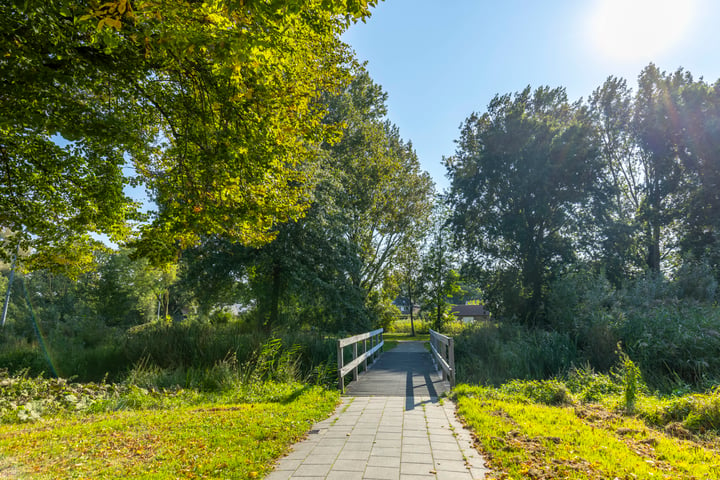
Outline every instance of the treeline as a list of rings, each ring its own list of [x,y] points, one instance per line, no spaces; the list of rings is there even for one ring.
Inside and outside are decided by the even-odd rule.
[[[563,89],[541,88],[493,98],[486,113],[473,115],[464,122],[455,155],[445,159],[452,183],[447,198],[452,210],[452,230],[469,259],[468,266],[487,285],[486,298],[496,313],[532,324],[549,322],[547,298],[552,281],[580,267],[602,273],[614,287],[647,275],[664,274],[671,279],[682,266],[705,265],[716,275],[720,274],[718,233],[720,226],[720,84],[710,85],[682,70],[667,75],[651,64],[641,72],[636,90],[629,89],[625,80],[611,77],[585,101],[570,103]]]
[[[496,316],[524,326],[534,332],[547,332],[515,350],[526,360],[519,376],[544,377],[585,362],[598,369],[609,369],[619,342],[658,384],[669,379],[695,384],[712,384],[720,375],[715,359],[720,351],[717,334],[720,324],[716,306],[720,260],[720,83],[710,84],[681,69],[669,74],[650,64],[639,74],[637,86],[632,90],[624,79],[611,77],[586,100],[570,102],[563,88],[542,88],[494,97],[485,113],[471,115],[462,126],[456,154],[445,159],[451,186],[446,198],[451,210],[450,229],[466,260],[463,273],[482,287],[485,301]]]
[[[95,252],[93,268],[72,278],[47,268],[17,274],[11,292],[7,323],[2,330],[6,354],[3,365],[17,370],[28,364],[37,373],[53,369],[58,362],[64,375],[80,374],[95,379],[107,369],[116,373],[141,360],[144,350],[154,363],[165,367],[213,364],[229,354],[248,355],[268,336],[313,331],[321,338],[323,333],[357,333],[390,322],[399,311],[392,303],[398,294],[395,268],[400,258],[411,258],[427,227],[425,223],[433,206],[433,185],[427,173],[421,171],[413,147],[401,139],[397,128],[386,120],[386,94],[360,69],[346,89],[337,94],[324,96],[327,125],[344,125],[336,139],[323,144],[312,161],[305,164],[315,181],[304,217],[269,229],[272,241],[262,244],[242,244],[220,235],[203,235],[195,245],[185,248],[176,262],[155,264],[136,249],[125,248],[114,252]],[[326,362],[335,351],[320,344],[315,364]],[[173,347],[153,335],[176,336],[189,337]]]

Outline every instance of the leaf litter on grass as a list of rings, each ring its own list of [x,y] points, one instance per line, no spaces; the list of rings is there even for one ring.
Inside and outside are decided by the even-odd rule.
[[[211,404],[162,410],[146,410],[49,420],[32,425],[0,426],[0,455],[7,455],[6,460],[16,473],[30,472],[32,478],[133,478],[149,476],[156,478],[249,478],[253,472],[257,477],[269,471],[273,461],[293,443],[302,437],[313,422],[328,415],[337,403],[337,394],[317,388],[303,389],[293,401],[234,405]]]
[[[716,449],[707,449],[705,444],[669,437],[663,432],[650,428],[638,419],[625,417],[609,411],[598,405],[590,405],[553,407],[529,403],[525,400],[512,401],[460,394],[458,400],[458,411],[476,435],[476,446],[481,450],[496,473],[490,478],[546,480],[551,479],[633,479],[637,478],[658,479],[719,479],[720,458]]]

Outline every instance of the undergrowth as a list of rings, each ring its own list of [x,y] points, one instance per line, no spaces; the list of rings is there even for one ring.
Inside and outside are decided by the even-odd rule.
[[[59,378],[31,377],[27,370],[16,375],[9,375],[7,370],[0,370],[0,423],[32,422],[54,416],[68,416],[80,413],[97,413],[122,410],[159,409],[207,403],[250,403],[260,401],[281,401],[289,396],[301,385],[324,385],[334,381],[334,369],[323,365],[304,375],[299,366],[300,346],[284,348],[280,339],[272,339],[265,343],[242,364],[231,354],[211,367],[171,368],[160,368],[146,358],[137,363],[120,383],[95,382],[78,383]]]

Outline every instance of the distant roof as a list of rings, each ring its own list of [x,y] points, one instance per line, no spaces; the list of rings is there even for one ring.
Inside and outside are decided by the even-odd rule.
[[[482,305],[453,305],[451,311],[455,316],[481,316],[490,314],[488,310]]]

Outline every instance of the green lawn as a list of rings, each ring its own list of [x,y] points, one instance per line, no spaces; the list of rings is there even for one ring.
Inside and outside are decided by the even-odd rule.
[[[0,425],[0,476],[45,479],[96,478],[143,478],[164,479],[187,478],[224,478],[233,479],[260,478],[270,470],[274,460],[280,456],[295,442],[302,438],[314,422],[327,417],[338,403],[339,394],[316,387],[299,387],[282,401],[272,402],[235,404],[210,404],[154,410],[129,411],[44,420],[33,424]]]

